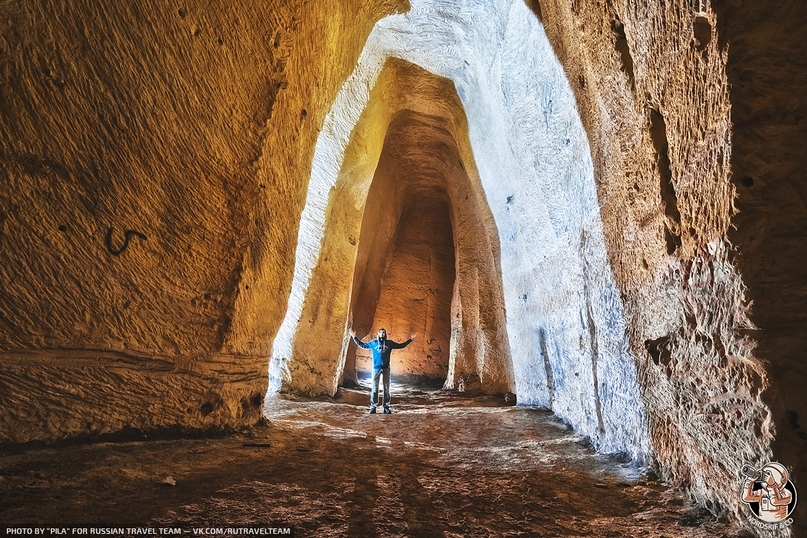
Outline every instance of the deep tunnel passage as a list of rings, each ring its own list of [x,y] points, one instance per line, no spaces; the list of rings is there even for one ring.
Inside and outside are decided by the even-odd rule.
[[[364,319],[372,319],[371,337],[380,327],[385,327],[391,338],[401,341],[413,334],[418,335],[409,346],[394,353],[391,364],[391,375],[397,381],[445,381],[448,371],[451,329],[450,322],[452,291],[454,283],[454,243],[450,216],[444,193],[433,189],[421,189],[409,193],[394,242],[394,246],[389,256],[381,283],[380,295],[375,303],[365,294],[360,294],[355,315]],[[357,377],[368,377],[372,369],[370,354],[366,350],[358,349],[354,354]]]
[[[293,289],[287,315],[275,339],[270,364],[270,393],[282,390],[310,395],[335,393],[339,384],[356,383],[355,350],[348,335],[350,327],[360,336],[371,335],[383,279],[404,211],[416,199],[442,200],[450,222],[439,225],[451,237],[441,242],[446,245],[453,243],[453,287],[442,308],[450,306],[450,340],[447,346],[439,344],[442,355],[449,354],[445,388],[474,387],[500,395],[513,390],[512,368],[506,336],[497,229],[482,187],[469,141],[467,119],[453,83],[408,62],[393,57],[385,61],[360,114],[348,117],[356,88],[346,87],[334,104],[317,146],[308,198],[301,223]],[[373,308],[357,307],[369,303]]]
[[[420,13],[410,19],[390,21],[392,38],[379,37],[354,73],[368,87],[382,54],[397,55],[453,80],[468,116],[473,150],[466,164],[475,160],[501,243],[501,280],[508,306],[504,350],[515,374],[519,402],[547,406],[604,452],[623,452],[642,462],[655,462],[669,482],[686,488],[697,501],[717,514],[728,512],[739,518],[745,510],[734,494],[734,472],[746,461],[769,458],[769,410],[759,401],[752,346],[736,335],[745,315],[742,282],[724,260],[723,234],[731,209],[725,165],[730,131],[721,112],[729,109],[722,93],[703,95],[691,87],[696,74],[712,70],[720,87],[720,69],[698,54],[680,80],[681,94],[700,102],[677,101],[659,91],[653,108],[642,102],[631,135],[610,136],[620,124],[592,113],[598,106],[580,106],[580,118],[567,80],[545,71],[539,80],[521,85],[519,77],[502,77],[497,68],[543,65],[527,51],[520,57],[504,46],[501,55],[489,59],[487,47],[475,51],[481,61],[445,65],[453,50],[436,51],[433,43],[416,46],[439,20]],[[457,279],[474,309],[458,312],[462,345],[451,345],[451,354],[469,377],[486,374],[484,360],[499,355],[477,337],[504,326],[484,319],[486,299],[471,267],[465,273],[457,261]],[[686,122],[694,109],[716,115],[703,156],[690,153],[691,132]],[[680,335],[671,364],[656,364],[639,344],[672,334]],[[593,81],[585,76],[570,77],[579,102],[588,103],[579,93]],[[644,76],[639,68],[626,86],[642,87]],[[634,143],[629,152],[612,147],[611,141]],[[711,421],[710,416],[727,417],[729,412],[738,417],[737,422]],[[631,53],[634,26],[623,24]],[[623,188],[625,178],[636,179],[630,191]],[[702,203],[714,195],[720,202],[712,207]],[[464,225],[456,220],[455,235],[464,233]],[[450,360],[448,382],[464,377],[452,375]],[[590,152],[584,126],[594,143]],[[343,94],[353,93],[351,78]],[[400,37],[410,32],[411,43]]]
[[[477,247],[469,249],[468,230],[455,237],[453,220],[460,218],[457,212],[469,212],[467,187],[469,180],[453,134],[448,131],[445,117],[421,114],[409,108],[395,114],[384,137],[384,145],[368,194],[354,273],[352,308],[352,325],[359,335],[372,338],[380,327],[386,327],[392,339],[402,341],[414,334],[419,335],[407,348],[395,352],[391,366],[393,377],[400,382],[445,382],[449,373],[452,330],[452,303],[461,300],[453,288],[467,286],[469,267],[483,264],[476,258],[487,253]],[[343,378],[349,385],[368,375],[372,369],[367,352],[357,349],[351,340],[348,347]],[[458,260],[462,266],[459,280],[455,279]],[[460,323],[466,318],[455,316],[455,322]],[[399,70],[405,65],[394,62]]]
[[[507,347],[497,231],[481,186],[468,139],[466,117],[452,82],[410,63],[392,58],[387,61],[360,118],[351,133],[334,187],[309,189],[309,194],[329,192],[323,227],[323,247],[312,276],[302,318],[310,321],[297,327],[290,366],[288,390],[311,393],[304,382],[295,381],[295,371],[309,373],[314,368],[328,375],[327,362],[309,360],[312,351],[304,347],[311,334],[329,334],[329,341],[344,342],[338,362],[332,363],[338,383],[347,386],[355,385],[366,364],[360,356],[357,370],[356,347],[346,335],[351,328],[362,338],[371,338],[382,325],[388,329],[392,339],[404,340],[413,333],[419,334],[409,349],[399,353],[393,366],[393,376],[432,385],[444,381],[445,388],[477,388],[501,395],[512,390],[512,368]],[[341,107],[334,105],[334,121],[340,121]],[[275,364],[283,364],[282,354],[276,353]],[[335,393],[336,383],[328,392]]]

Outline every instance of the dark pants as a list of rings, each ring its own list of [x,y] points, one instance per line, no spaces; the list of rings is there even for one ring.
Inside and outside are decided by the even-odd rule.
[[[387,368],[374,369],[372,379],[371,405],[371,409],[375,409],[377,407],[378,397],[378,390],[379,378],[383,375],[384,402],[383,404],[385,409],[388,409],[390,405],[390,367],[385,367]]]

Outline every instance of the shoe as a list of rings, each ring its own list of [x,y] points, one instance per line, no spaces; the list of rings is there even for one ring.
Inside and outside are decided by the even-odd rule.
[[[376,408],[371,408],[369,411],[370,414],[375,414],[376,412]]]
[[[391,414],[391,410],[389,408],[385,408],[384,410],[384,414]]]

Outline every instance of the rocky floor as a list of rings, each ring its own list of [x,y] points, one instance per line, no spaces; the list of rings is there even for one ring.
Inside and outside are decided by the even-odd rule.
[[[296,536],[652,536],[733,536],[737,530],[688,505],[679,494],[627,463],[597,455],[548,412],[505,405],[499,398],[463,396],[396,386],[393,415],[367,414],[366,390],[342,390],[335,400],[275,400],[267,403],[268,424],[219,438],[125,440],[54,447],[5,447],[0,454],[0,519],[5,525],[114,526],[180,526],[189,534],[191,528],[232,525],[292,525]]]

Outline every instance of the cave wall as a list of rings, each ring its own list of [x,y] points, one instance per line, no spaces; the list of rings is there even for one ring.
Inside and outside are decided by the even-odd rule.
[[[438,99],[422,99],[411,108],[438,116],[455,141],[460,167],[469,169],[471,204],[451,206],[453,231],[485,238],[457,250],[449,386],[479,375],[488,390],[517,390],[521,402],[549,406],[605,451],[627,451],[641,461],[654,454],[663,477],[686,488],[699,503],[740,515],[735,488],[741,463],[777,458],[804,475],[803,318],[804,267],[799,250],[805,217],[803,130],[803,5],[787,1],[774,9],[736,0],[647,2],[620,0],[529,0],[541,26],[517,2],[414,3],[408,15],[384,16],[411,7],[405,2],[190,2],[181,7],[149,2],[22,1],[0,3],[0,279],[0,405],[0,441],[47,439],[136,428],[229,426],[257,419],[267,353],[279,343],[291,349],[299,322],[324,323],[337,353],[306,354],[299,371],[315,364],[311,383],[296,375],[301,392],[335,391],[347,350],[345,334],[362,268],[369,266],[359,206],[323,203],[346,213],[321,247],[349,269],[337,278],[347,293],[306,295],[307,286],[293,286],[310,188],[308,177],[357,178],[345,195],[350,202],[365,200],[393,113],[406,108],[405,95],[385,113],[364,109],[387,106],[368,97],[388,57],[401,57],[453,82],[468,125]],[[342,314],[329,322],[302,315],[321,298]],[[282,333],[287,301],[294,309],[290,332]],[[344,123],[326,121],[335,107],[345,111]],[[273,380],[295,372],[274,362]],[[317,150],[330,157],[327,171]],[[311,252],[312,272],[321,259]]]
[[[733,52],[727,38],[732,21],[715,12],[711,2],[558,1],[540,0],[530,3],[544,25],[574,89],[591,144],[608,253],[628,316],[629,338],[638,367],[652,440],[661,476],[684,489],[700,504],[745,521],[749,513],[736,492],[743,463],[761,464],[773,457],[770,446],[777,428],[763,391],[785,381],[780,375],[772,379],[764,366],[773,356],[755,348],[756,332],[745,283],[754,288],[756,276],[741,278],[729,238],[736,213],[732,162],[747,160],[732,144],[731,108],[749,106],[734,101],[736,93],[726,76]],[[784,464],[802,468],[801,458],[792,456]]]
[[[407,6],[406,2],[382,1],[366,2],[188,2],[181,5],[152,2],[21,1],[0,3],[0,243],[3,249],[0,280],[0,403],[6,411],[0,419],[0,440],[21,441],[114,431],[127,427],[223,427],[257,420],[265,385],[266,353],[284,313],[292,272],[285,260],[291,257],[317,132],[336,92],[350,72],[376,19]]]
[[[807,267],[804,250],[807,216],[807,138],[807,100],[803,97],[807,82],[807,42],[802,38],[804,25],[807,21],[807,4],[800,2],[782,2],[773,9],[763,5],[729,0],[712,2],[717,15],[718,40],[728,51],[726,71],[730,87],[732,130],[732,181],[738,190],[735,205],[738,211],[729,230],[729,240],[735,247],[734,261],[748,287],[748,298],[753,302],[751,319],[759,329],[750,333],[758,344],[756,355],[765,360],[770,384],[762,396],[771,407],[777,432],[773,445],[774,458],[793,469],[795,485],[803,491],[807,472],[807,427],[807,401],[803,388],[807,378],[807,354],[803,351],[807,333]],[[796,535],[807,535],[807,511],[802,503],[794,514]]]
[[[464,166],[473,161],[493,219],[504,301],[507,311],[506,325],[494,323],[500,301],[488,286],[475,283],[474,265],[465,276],[459,255],[457,283],[479,308],[467,312],[462,302],[453,301],[452,314],[466,320],[460,325],[453,323],[448,385],[466,388],[476,374],[483,381],[498,373],[493,360],[482,363],[479,359],[499,354],[488,346],[490,327],[500,332],[494,341],[505,340],[512,352],[513,386],[521,404],[547,406],[603,451],[627,453],[641,462],[649,460],[650,450],[633,358],[629,352],[621,301],[609,265],[600,218],[594,174],[585,132],[576,110],[574,95],[541,27],[522,2],[469,3],[413,2],[410,12],[381,19],[370,36],[358,64],[331,109],[341,116],[335,127],[324,130],[319,142],[330,159],[351,142],[352,129],[382,66],[389,57],[405,59],[453,82],[467,120],[472,156],[461,159]],[[309,342],[312,335],[329,334],[327,341],[335,341],[344,327],[310,330],[320,315],[302,315],[291,307],[273,348],[273,388],[311,392],[312,386],[328,388],[333,366],[319,359],[311,360],[314,350],[292,349],[291,342]],[[320,184],[311,183],[302,220],[297,265],[314,268],[319,242],[327,246],[329,234],[325,229],[325,195],[337,174],[333,163]],[[299,298],[293,286],[291,305],[303,303],[306,288],[319,306],[323,291],[340,288],[311,284],[309,269],[299,271]],[[456,365],[471,364],[471,379],[457,373]],[[461,235],[468,225],[453,220],[455,234]],[[323,249],[319,263],[332,256]]]

